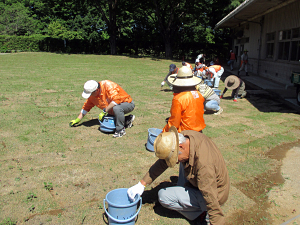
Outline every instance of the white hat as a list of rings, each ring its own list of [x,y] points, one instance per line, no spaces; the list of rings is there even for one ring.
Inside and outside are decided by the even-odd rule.
[[[99,83],[97,81],[93,80],[91,80],[87,81],[84,85],[84,90],[82,94],[82,97],[87,99],[88,98],[89,98],[93,91],[94,92],[96,90],[97,90]]]
[[[189,67],[185,66],[183,66],[178,70],[178,74],[170,75],[167,79],[167,81],[171,84],[175,86],[187,87],[191,86],[195,86],[201,82],[201,79],[195,76],[194,76],[192,71]]]
[[[195,60],[195,64],[196,63],[200,62],[198,58]]]

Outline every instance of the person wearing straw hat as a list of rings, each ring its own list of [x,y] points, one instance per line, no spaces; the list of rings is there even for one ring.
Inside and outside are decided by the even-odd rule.
[[[205,135],[199,132],[187,130],[178,133],[176,127],[172,126],[169,131],[159,134],[154,143],[154,147],[155,155],[159,158],[150,168],[143,178],[138,183],[127,190],[128,197],[133,200],[137,194],[142,195],[146,186],[150,184],[158,177],[169,167],[173,167],[180,162],[177,186],[169,187],[160,189],[158,193],[158,199],[161,205],[169,209],[174,210],[180,213],[188,219],[198,224],[204,221],[207,211],[209,218],[210,224],[224,225],[225,221],[225,217],[221,207],[227,200],[229,195],[230,182],[227,168],[223,157],[220,151],[214,143]]]
[[[247,52],[248,52],[246,48],[244,51],[244,52],[241,57],[241,66],[239,70],[238,71],[238,77],[241,70],[242,71],[244,69],[246,73],[246,76],[248,76],[248,72],[247,68],[248,62],[248,57]]]
[[[170,75],[167,79],[169,83],[173,85],[173,96],[172,103],[170,111],[171,115],[169,118],[167,123],[163,129],[163,132],[169,131],[170,126],[175,126],[180,133],[183,130],[190,130],[201,131],[206,127],[203,116],[204,112],[204,99],[200,92],[196,90],[196,86],[201,82],[201,78],[194,76],[192,71],[188,66],[183,66],[178,70],[178,74]]]
[[[225,87],[220,97],[221,98],[223,98],[224,95],[228,89],[233,91],[232,92],[231,97],[234,98],[233,102],[237,102],[238,97],[239,98],[242,98],[246,96],[247,92],[245,90],[245,84],[243,80],[242,80],[238,77],[234,75],[231,75],[227,77],[224,82],[225,86]]]
[[[99,121],[108,114],[115,116],[115,120],[116,128],[115,132],[113,136],[115,138],[124,136],[126,134],[125,127],[131,127],[132,123],[135,118],[135,115],[129,115],[127,121],[125,121],[125,114],[132,112],[135,107],[135,105],[130,95],[125,92],[119,85],[109,80],[105,80],[98,82],[94,80],[88,80],[84,85],[84,90],[82,94],[83,98],[87,99],[82,108],[81,112],[75,120],[71,120],[69,124],[72,127],[79,123],[86,114],[95,106],[103,110],[99,115]]]

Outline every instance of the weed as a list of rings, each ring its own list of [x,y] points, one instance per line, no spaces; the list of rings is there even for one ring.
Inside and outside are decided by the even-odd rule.
[[[44,188],[49,191],[52,190],[53,190],[53,185],[50,181],[49,183],[45,182],[44,183]]]
[[[16,225],[17,223],[18,222],[13,220],[10,218],[6,218],[8,219],[4,219],[1,223],[0,221],[0,225]]]
[[[99,209],[103,209],[103,207],[101,203],[99,203],[98,206]]]
[[[62,215],[60,212],[58,215],[58,217],[59,219]]]
[[[29,192],[31,193],[28,193],[26,200],[27,202],[30,201],[31,201],[35,198],[37,198],[36,194],[32,193],[34,192]]]
[[[66,155],[62,154],[62,158],[66,158]]]
[[[8,167],[10,170],[14,168],[14,166],[10,166],[12,165],[8,166]]]
[[[20,181],[22,179],[20,177],[16,177],[15,179],[16,181]]]
[[[33,205],[31,205],[29,209],[30,212],[33,212],[35,210],[35,206]]]

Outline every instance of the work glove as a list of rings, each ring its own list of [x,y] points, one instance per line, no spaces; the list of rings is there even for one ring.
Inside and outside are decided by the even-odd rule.
[[[105,110],[104,108],[103,110],[99,115],[99,120],[102,121],[103,121],[105,115],[106,116],[108,114]]]
[[[140,181],[139,183],[133,186],[127,190],[127,193],[129,197],[133,202],[134,200],[134,199],[137,193],[138,194],[141,196],[144,191],[145,187]]]
[[[76,118],[75,120],[71,120],[69,124],[70,127],[72,127],[79,123],[81,120],[82,119]]]
[[[165,82],[164,80],[161,84],[161,87],[163,87],[165,83]]]
[[[223,95],[221,95],[220,98],[221,100],[223,97]]]

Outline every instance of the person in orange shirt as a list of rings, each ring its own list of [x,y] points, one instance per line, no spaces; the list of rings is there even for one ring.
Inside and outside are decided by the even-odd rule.
[[[103,110],[99,115],[100,121],[106,114],[114,115],[115,117],[116,130],[113,136],[115,138],[124,136],[126,134],[125,127],[131,127],[135,116],[130,114],[129,120],[125,122],[125,114],[132,112],[135,107],[135,105],[130,95],[125,92],[119,85],[109,80],[105,80],[98,82],[94,80],[88,80],[84,85],[84,90],[82,94],[83,98],[87,99],[83,106],[81,111],[77,118],[77,119],[71,121],[69,125],[72,127],[79,123],[86,114],[95,106]]]
[[[169,76],[168,80],[173,86],[173,96],[172,105],[170,111],[171,115],[169,118],[167,123],[163,129],[163,132],[168,132],[171,126],[175,126],[179,133],[184,130],[192,130],[200,132],[206,127],[203,116],[204,112],[204,102],[205,100],[198,90],[197,91],[195,86],[201,82],[201,78],[194,76],[192,71],[188,66],[184,66],[178,70],[178,74]]]
[[[186,66],[189,67],[193,72],[193,68],[192,65],[188,63],[183,61],[182,64],[182,66]]]
[[[217,89],[219,86],[219,82],[221,77],[224,72],[224,68],[222,66],[218,65],[211,65],[213,66],[209,66],[206,70],[205,68],[205,75],[209,77],[211,77],[211,81],[213,82],[213,88]]]

